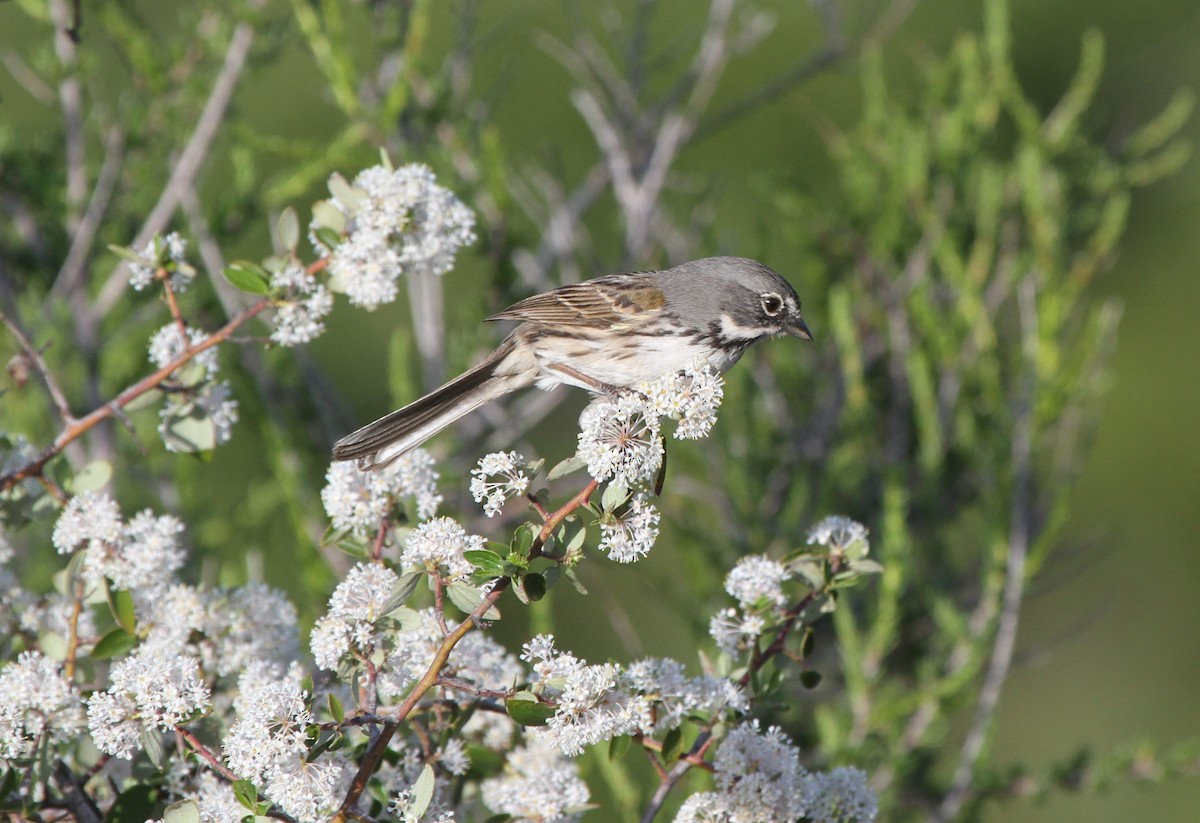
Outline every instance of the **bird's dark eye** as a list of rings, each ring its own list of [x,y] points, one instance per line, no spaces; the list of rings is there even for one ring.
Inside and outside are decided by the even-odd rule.
[[[762,295],[762,308],[768,316],[775,316],[780,312],[783,306],[783,301],[780,295],[770,293]]]

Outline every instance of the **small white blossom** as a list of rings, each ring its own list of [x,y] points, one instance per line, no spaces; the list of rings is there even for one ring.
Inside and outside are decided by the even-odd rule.
[[[735,727],[718,746],[713,763],[718,791],[699,793],[686,800],[675,819],[675,823],[785,823],[792,823],[807,814],[807,773],[800,765],[797,751],[778,728],[772,728],[763,734],[756,719]]]
[[[576,766],[547,743],[535,737],[527,740],[526,745],[511,752],[506,759],[504,774],[486,779],[481,786],[482,800],[489,810],[498,815],[511,815],[514,823],[567,823],[578,820],[589,800],[589,792],[586,784],[578,775]]]
[[[496,452],[485,455],[471,471],[470,491],[475,501],[484,504],[485,515],[490,518],[500,513],[507,499],[524,495],[529,487],[529,479],[520,468],[525,459],[515,451],[508,452]]]
[[[171,270],[170,282],[172,290],[178,293],[184,291],[192,280],[193,270],[186,262],[186,240],[175,231],[164,236],[156,235],[138,253],[149,260],[159,262]],[[142,291],[155,281],[156,268],[138,263],[130,263],[130,285],[136,291]]]
[[[348,235],[331,254],[328,267],[335,287],[345,292],[352,304],[371,309],[394,300],[398,292],[397,281],[401,274],[443,274],[452,267],[457,249],[475,240],[473,213],[447,189],[438,185],[432,171],[424,165],[410,164],[395,170],[377,166],[362,171],[354,180],[354,186],[365,194],[354,206],[334,200],[329,201],[349,216]]]
[[[142,731],[169,731],[208,707],[210,698],[208,686],[202,681],[196,659],[181,655],[167,656],[140,649],[113,666],[110,676],[111,686],[107,691],[94,693],[88,703],[89,729],[98,748],[112,755],[129,758],[135,748],[139,748]]]
[[[52,543],[60,554],[72,553],[86,543],[87,548],[99,544],[115,545],[120,538],[122,521],[118,505],[109,495],[92,492],[85,492],[72,498],[59,517],[52,534]]]
[[[600,550],[607,552],[611,559],[621,563],[633,562],[647,555],[656,542],[659,533],[658,524],[661,516],[646,494],[639,492],[634,495],[623,514],[610,516],[600,522],[601,530]]]
[[[878,811],[878,801],[867,781],[866,773],[854,767],[838,767],[826,773],[815,773],[808,776],[806,801],[808,818],[814,823],[868,823],[876,818]]]
[[[699,439],[707,436],[716,421],[716,413],[723,399],[723,377],[706,363],[698,362],[678,372],[650,381],[644,381],[636,388],[645,398],[651,410],[660,417],[668,417],[679,422],[673,436],[678,439]]]
[[[227,676],[242,670],[253,662],[274,662],[281,665],[294,660],[298,653],[297,611],[283,593],[260,583],[253,583],[229,592],[222,592],[209,599],[203,626],[205,641],[201,649],[206,665],[220,675]]]
[[[730,655],[734,655],[751,647],[767,626],[762,615],[751,613],[743,614],[731,607],[720,611],[710,620],[709,633],[720,649]]]
[[[415,449],[402,455],[394,462],[377,470],[365,472],[349,461],[332,463],[326,474],[326,484],[321,493],[322,503],[335,528],[348,530],[361,537],[378,528],[380,519],[389,511],[394,497],[410,497],[414,499],[417,518],[426,519],[435,514],[442,497],[436,490],[437,473],[434,469],[434,459],[423,449]]]
[[[470,575],[474,567],[464,556],[464,552],[482,549],[485,542],[483,537],[476,535],[468,535],[463,527],[449,517],[441,517],[419,524],[407,538],[401,557],[401,564],[406,569],[424,569],[436,572],[444,568],[448,578],[462,578]]]
[[[378,621],[384,617],[383,608],[390,598],[398,582],[397,574],[382,565],[361,563],[353,567],[331,596],[329,611],[314,626],[310,645],[318,667],[329,670],[335,670],[341,658],[350,653],[352,649],[363,656],[369,656],[384,643],[377,626]]]
[[[181,334],[178,324],[171,322],[161,328],[151,336],[148,355],[150,360],[156,367],[161,368],[178,358],[186,348],[203,343],[209,336],[202,331],[194,328],[187,328],[187,341]],[[215,345],[195,355],[192,361],[200,364],[205,368],[208,379],[212,379],[218,372],[217,351]]]
[[[321,819],[335,807],[338,799],[337,789],[342,779],[342,768],[319,760],[307,762],[307,729],[315,721],[307,706],[308,696],[292,678],[264,683],[254,683],[256,673],[249,673],[238,682],[242,693],[237,703],[239,716],[223,742],[225,759],[232,771],[242,777],[264,786],[264,794],[284,811],[296,818],[306,820]]]
[[[437,755],[438,764],[451,774],[460,776],[466,774],[470,766],[470,758],[462,740],[458,738],[450,738],[443,745],[442,749]]]
[[[861,551],[865,555],[868,545],[868,529],[863,525],[845,516],[835,515],[824,518],[810,530],[807,541],[809,545],[818,544],[837,552],[843,552],[861,543]]]
[[[171,515],[156,516],[149,510],[145,510],[133,518],[124,529],[120,543],[115,552],[89,550],[88,563],[92,570],[109,578],[118,588],[131,591],[138,589],[163,587],[172,581],[177,570],[183,566],[185,554],[177,539],[184,529],[181,521]]]
[[[650,481],[662,466],[663,446],[658,415],[649,409],[640,395],[630,393],[616,398],[601,398],[592,402],[581,415],[578,439],[578,455],[586,462],[588,473],[598,481],[609,480],[631,488],[639,483]]]
[[[333,308],[333,297],[324,285],[318,284],[314,276],[294,262],[272,276],[271,285],[274,289],[285,290],[287,294],[275,302],[275,327],[270,336],[273,341],[286,347],[310,342],[325,332],[324,318]]]
[[[783,565],[764,556],[758,555],[741,558],[726,577],[725,586],[726,591],[744,606],[752,606],[762,598],[777,606],[782,606],[786,601],[786,596],[782,590],[782,582],[788,580],[791,575]]]
[[[59,664],[37,651],[25,651],[0,671],[0,759],[16,759],[34,757],[38,743],[45,734],[55,743],[75,740],[85,725],[85,719],[82,701],[75,687],[64,675]]]

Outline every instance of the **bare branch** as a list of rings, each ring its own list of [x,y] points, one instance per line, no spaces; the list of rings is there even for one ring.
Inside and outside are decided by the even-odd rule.
[[[118,178],[124,155],[125,134],[119,126],[114,125],[109,129],[105,142],[105,156],[86,210],[74,231],[71,245],[50,292],[51,299],[72,293],[83,284],[86,269],[85,262],[89,256]]]
[[[177,162],[157,202],[131,245],[136,248],[144,247],[153,236],[164,229],[181,201],[185,191],[193,185],[195,178],[209,151],[244,67],[249,50],[254,39],[254,30],[249,23],[239,23],[234,29],[222,66],[194,130]],[[128,265],[120,264],[95,300],[94,309],[101,316],[105,315],[120,296],[129,278]]]
[[[1026,579],[1026,561],[1034,530],[1033,521],[1032,416],[1037,380],[1037,348],[1038,342],[1035,276],[1029,274],[1020,282],[1017,293],[1026,369],[1024,384],[1016,401],[1012,442],[1013,477],[1011,494],[1010,529],[1002,604],[991,655],[972,722],[967,732],[950,788],[938,810],[937,821],[955,820],[968,799],[973,779],[1013,658]]]
[[[60,416],[65,424],[70,425],[74,420],[65,394],[50,371],[40,351],[26,335],[16,321],[0,310],[0,321],[6,326],[16,339],[21,347],[25,356],[41,377]]]

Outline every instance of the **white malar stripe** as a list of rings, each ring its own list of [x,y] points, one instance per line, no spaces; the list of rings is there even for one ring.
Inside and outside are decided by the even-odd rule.
[[[724,338],[734,340],[755,340],[763,336],[763,329],[755,327],[746,327],[739,325],[729,314],[722,314],[720,318],[721,325],[720,332]]]

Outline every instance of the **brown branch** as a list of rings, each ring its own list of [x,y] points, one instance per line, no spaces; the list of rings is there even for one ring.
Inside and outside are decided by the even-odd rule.
[[[22,480],[40,475],[46,464],[54,457],[62,452],[64,448],[103,421],[118,415],[122,409],[139,397],[162,384],[174,372],[192,360],[196,355],[225,341],[239,328],[251,319],[266,310],[271,304],[270,299],[262,299],[242,311],[219,330],[198,343],[188,346],[174,359],[155,372],[127,388],[112,400],[97,408],[82,418],[70,422],[56,438],[54,442],[28,463],[0,476],[0,491],[6,491]]]
[[[65,424],[70,425],[75,421],[70,409],[65,394],[50,371],[39,349],[35,347],[15,320],[11,318],[0,309],[0,320],[17,340],[25,356],[41,377],[60,416]]]
[[[399,723],[405,720],[428,691],[438,684],[453,648],[473,629],[477,627],[510,584],[510,578],[502,578],[465,620],[445,637],[425,672],[395,713],[392,719],[384,723],[377,736],[371,741],[339,811],[333,818],[333,823],[344,823],[357,815],[355,805],[365,790],[370,778],[377,768]],[[556,528],[574,511],[585,504],[600,483],[593,479],[579,493],[544,520],[543,525],[529,552],[530,559],[541,555],[541,550]]]

